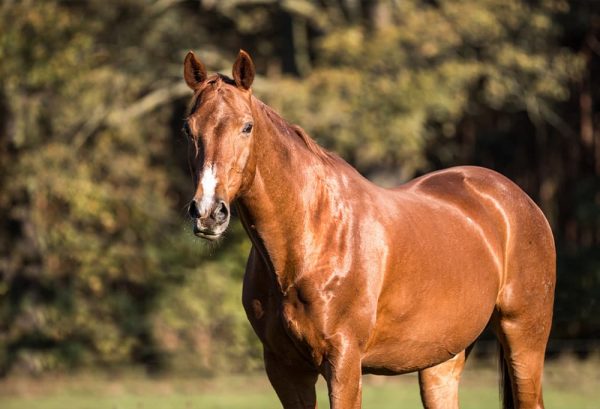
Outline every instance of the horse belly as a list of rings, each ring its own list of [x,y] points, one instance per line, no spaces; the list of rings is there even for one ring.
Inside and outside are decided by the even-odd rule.
[[[400,257],[395,268],[388,273],[378,304],[377,321],[363,358],[364,371],[368,373],[403,373],[418,370],[446,361],[469,346],[485,328],[493,312],[500,284],[500,268],[497,257],[484,244],[466,234],[464,240],[451,244],[444,242],[443,235],[430,239],[431,246],[420,251],[411,250],[411,255]]]

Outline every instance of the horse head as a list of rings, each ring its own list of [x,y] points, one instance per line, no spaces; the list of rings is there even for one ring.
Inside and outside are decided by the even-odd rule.
[[[197,236],[210,240],[217,240],[227,228],[230,220],[230,204],[249,186],[255,171],[255,161],[253,155],[253,149],[255,137],[251,87],[255,72],[254,65],[249,55],[241,49],[233,67],[233,79],[219,74],[208,76],[204,64],[190,51],[184,60],[184,77],[187,84],[194,92],[189,114],[185,121],[183,129],[189,140],[191,146],[189,158],[190,167],[194,176],[195,194],[189,205],[188,211],[193,223],[193,231]]]

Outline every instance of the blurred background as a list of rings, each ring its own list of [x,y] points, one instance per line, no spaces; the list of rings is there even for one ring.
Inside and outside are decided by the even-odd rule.
[[[261,350],[241,307],[241,281],[250,244],[237,221],[220,246],[211,248],[192,235],[184,208],[194,189],[186,162],[187,143],[180,131],[190,93],[182,79],[182,61],[187,50],[194,50],[210,70],[228,74],[240,47],[251,53],[258,70],[253,93],[307,131],[321,145],[340,154],[367,177],[385,186],[397,185],[425,172],[460,164],[484,165],[503,173],[522,187],[541,207],[552,225],[558,249],[558,278],[554,325],[548,350],[550,366],[593,377],[600,347],[600,8],[597,0],[230,0],[2,1],[0,12],[0,394],[20,408],[16,395],[51,377],[87,373],[119,375],[125,369],[142,375],[210,379],[248,374],[263,379]],[[274,393],[268,391],[268,401],[256,407],[278,407]]]

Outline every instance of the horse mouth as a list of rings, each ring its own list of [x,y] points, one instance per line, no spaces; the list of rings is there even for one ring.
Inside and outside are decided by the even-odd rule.
[[[218,226],[217,229],[214,229],[201,225],[198,220],[195,220],[193,224],[193,232],[195,236],[204,239],[211,241],[215,241],[219,239],[222,235],[225,229],[222,229],[223,226]]]
[[[214,241],[218,240],[221,235],[216,233],[206,231],[202,231],[194,229],[194,234],[198,237],[209,240],[210,241]]]

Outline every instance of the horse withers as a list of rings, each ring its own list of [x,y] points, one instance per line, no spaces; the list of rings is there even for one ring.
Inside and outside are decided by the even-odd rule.
[[[541,381],[545,350],[551,324],[555,277],[555,251],[552,233],[543,213],[519,187],[496,172],[478,167],[457,167],[428,174],[392,190],[373,185],[339,157],[320,148],[299,126],[291,125],[251,93],[255,70],[250,55],[241,50],[233,66],[233,78],[217,75],[208,76],[205,67],[190,51],[184,61],[184,78],[194,95],[184,128],[191,143],[190,158],[197,189],[188,209],[196,236],[216,241],[228,227],[233,202],[252,243],[244,279],[243,304],[254,331],[263,343],[266,372],[284,408],[316,408],[315,382],[320,374],[326,379],[332,409],[360,408],[362,373],[390,375],[418,371],[422,401],[426,408],[458,408],[458,382],[470,348],[489,323],[501,344],[501,361],[505,374],[504,407],[543,408]]]

